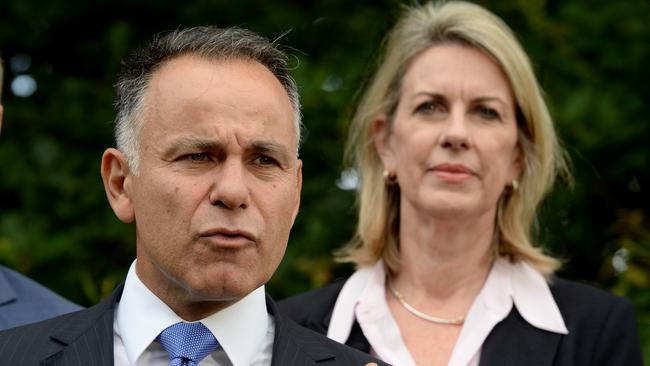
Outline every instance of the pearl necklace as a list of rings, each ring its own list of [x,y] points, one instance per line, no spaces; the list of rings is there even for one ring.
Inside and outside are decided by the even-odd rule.
[[[461,316],[451,319],[436,317],[428,315],[416,309],[407,302],[402,294],[394,288],[390,282],[388,282],[388,286],[392,294],[396,297],[399,302],[408,312],[417,317],[430,322],[438,324],[449,325],[461,325],[464,323],[465,317]]]

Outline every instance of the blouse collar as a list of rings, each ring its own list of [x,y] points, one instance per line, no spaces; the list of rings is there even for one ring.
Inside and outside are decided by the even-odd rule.
[[[568,330],[551,292],[546,278],[527,263],[522,261],[513,263],[504,258],[498,258],[494,263],[484,286],[472,307],[480,301],[492,313],[502,320],[507,316],[514,304],[521,315],[529,324],[539,329],[560,334],[568,334]],[[385,283],[385,267],[383,261],[379,260],[374,265],[360,268],[348,279],[340,292],[334,307],[327,335],[331,339],[344,343],[349,337],[355,318],[355,309],[367,292],[369,288],[383,287]]]

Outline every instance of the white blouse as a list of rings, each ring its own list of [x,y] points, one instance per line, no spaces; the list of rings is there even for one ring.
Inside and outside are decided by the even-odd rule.
[[[479,366],[482,345],[493,328],[508,315],[514,305],[525,320],[534,327],[559,334],[569,334],[565,324],[544,277],[526,262],[511,263],[507,260],[499,258],[495,261],[484,285],[470,308],[450,358],[448,366]],[[398,366],[417,366],[403,341],[399,328],[388,307],[385,294],[385,283],[386,275],[383,261],[379,260],[375,265],[357,270],[344,285],[336,301],[328,331],[328,337],[344,344],[348,337],[355,319],[357,320],[371,347],[371,351],[374,355],[391,364]]]

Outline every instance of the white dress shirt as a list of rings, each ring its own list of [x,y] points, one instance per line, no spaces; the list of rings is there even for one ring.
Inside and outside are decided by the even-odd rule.
[[[145,286],[135,273],[135,260],[129,270],[121,299],[115,311],[114,324],[114,357],[116,366],[169,366],[168,354],[155,339],[167,327],[183,320]],[[274,319],[267,312],[264,287],[263,285],[236,303],[218,312],[200,320],[213,334],[221,345],[198,364],[201,366],[267,366],[271,364],[272,351],[274,339]]]
[[[514,305],[525,320],[534,327],[559,334],[569,334],[565,324],[544,277],[526,262],[511,263],[505,259],[500,258],[495,261],[481,290],[470,308],[450,358],[448,366],[479,366],[482,345],[495,325],[507,317]],[[405,345],[398,326],[386,302],[385,286],[386,274],[383,261],[379,260],[374,266],[362,268],[355,272],[342,288],[334,308],[328,331],[328,337],[342,343],[346,341],[349,336],[354,320],[357,320],[371,347],[371,353],[391,364],[402,366],[417,366]]]

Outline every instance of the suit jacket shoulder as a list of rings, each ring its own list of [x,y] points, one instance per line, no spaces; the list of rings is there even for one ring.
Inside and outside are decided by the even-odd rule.
[[[567,365],[581,357],[584,365],[639,365],[643,364],[633,304],[627,299],[594,287],[576,282],[560,279],[556,279],[550,287],[570,333],[564,337],[559,353],[560,359],[565,360]],[[560,352],[564,349],[570,350],[575,354],[571,357],[570,352]]]
[[[82,309],[81,307],[71,302],[36,282],[4,266],[0,266],[0,330],[14,327],[54,317],[63,314]]]
[[[345,278],[332,283],[321,288],[295,295],[278,302],[279,311],[295,322],[303,326],[322,334],[327,334],[327,330],[331,319],[333,309],[339,294],[345,282]]]
[[[534,327],[523,319],[516,308],[501,322],[496,325],[484,343],[481,358],[481,365],[516,365],[525,364],[529,366],[544,365],[566,366],[573,365],[643,365],[633,308],[629,300],[613,295],[601,289],[571,281],[555,278],[549,286],[570,334],[563,335],[545,331]]]
[[[297,323],[305,327],[324,335],[327,335],[328,330],[334,307],[340,292],[347,281],[343,279],[334,282],[322,288],[310,291],[287,298],[279,303],[280,311]],[[361,328],[358,322],[355,319],[351,326],[350,333],[345,343],[346,345],[366,353],[370,353],[370,345]]]
[[[68,366],[97,365],[113,366],[113,315],[116,302],[121,294],[121,286],[108,298],[96,305],[87,309],[59,316],[51,319],[14,328],[0,332],[0,353],[2,357],[3,364],[12,365],[64,365]]]

